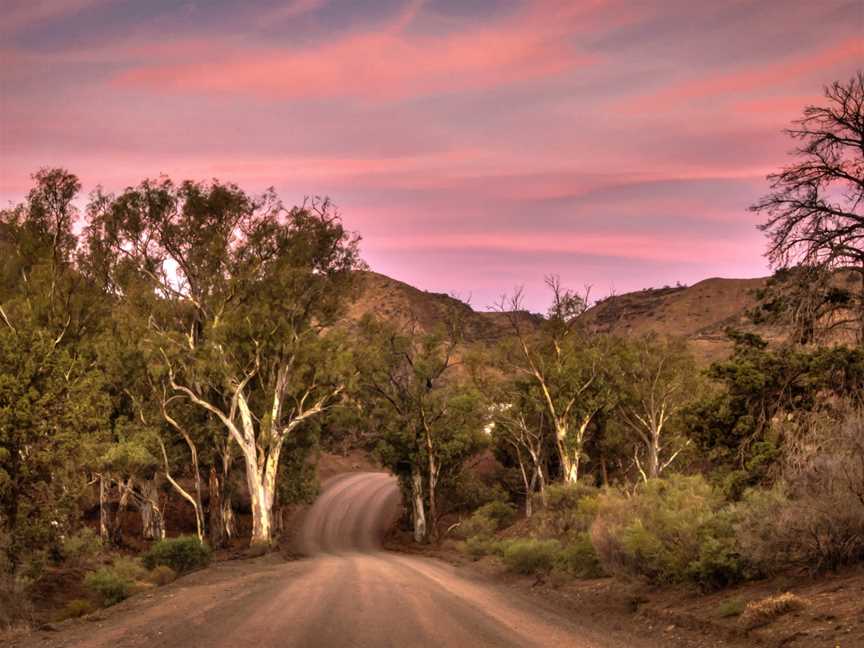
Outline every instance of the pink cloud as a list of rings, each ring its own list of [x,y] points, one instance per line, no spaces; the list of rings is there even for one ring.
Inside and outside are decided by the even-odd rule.
[[[681,106],[683,102],[690,102],[701,99],[732,98],[739,99],[743,94],[768,92],[787,86],[810,75],[821,73],[847,63],[860,63],[864,58],[864,38],[857,37],[847,39],[819,51],[768,64],[757,64],[716,75],[709,75],[682,83],[674,84],[650,96],[631,99],[620,105],[626,113],[641,113],[645,111],[664,111]]]
[[[326,98],[350,96],[368,99],[392,99],[443,91],[449,92],[471,88],[481,88],[552,76],[596,60],[577,51],[560,21],[581,19],[586,11],[574,12],[562,4],[552,3],[542,12],[534,4],[516,17],[491,26],[479,26],[443,35],[404,34],[405,27],[416,18],[422,3],[409,3],[384,28],[351,34],[335,41],[302,48],[244,50],[212,60],[212,49],[193,42],[181,57],[189,62],[142,65],[123,71],[115,80],[120,84],[181,93],[200,92],[231,94],[251,94],[272,98]],[[604,3],[592,3],[589,8],[600,7]]]
[[[742,250],[741,242],[733,240],[721,241],[714,239],[680,236],[671,239],[667,236],[651,234],[602,233],[528,232],[485,232],[459,233],[431,232],[419,238],[411,235],[395,235],[379,234],[367,243],[376,251],[423,251],[468,249],[503,252],[560,253],[618,257],[651,262],[693,262],[694,250],[700,250],[700,262],[714,262],[753,256],[750,249]]]

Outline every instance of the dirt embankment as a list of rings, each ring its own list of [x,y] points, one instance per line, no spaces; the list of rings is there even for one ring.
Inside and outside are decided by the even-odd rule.
[[[662,637],[664,647],[703,648],[718,646],[790,646],[796,648],[856,648],[864,645],[864,566],[833,574],[814,578],[793,574],[714,592],[701,592],[692,588],[653,588],[637,582],[626,582],[612,578],[559,581],[548,578],[520,576],[507,573],[500,561],[491,557],[473,560],[457,549],[457,543],[446,540],[440,548],[416,547],[407,537],[397,533],[388,538],[387,548],[414,554],[434,556],[457,566],[464,571],[481,574],[516,590],[569,609],[580,621],[585,620],[601,631],[627,631],[636,635]],[[762,605],[789,591],[800,605],[786,612],[749,623],[742,613],[748,604]]]

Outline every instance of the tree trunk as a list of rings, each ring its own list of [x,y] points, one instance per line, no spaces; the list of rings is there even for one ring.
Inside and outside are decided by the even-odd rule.
[[[271,547],[273,539],[273,506],[275,495],[275,489],[280,451],[279,447],[273,448],[261,466],[257,459],[257,448],[249,448],[241,446],[245,461],[247,484],[249,490],[252,510],[253,524],[250,546],[257,547]]]
[[[157,478],[155,475],[152,479],[143,481],[142,488],[142,496],[143,500],[141,504],[140,510],[142,522],[142,534],[143,538],[151,540],[159,540],[165,538],[165,531],[164,518],[158,503],[158,487]]]
[[[211,466],[209,474],[208,486],[209,496],[208,505],[209,523],[208,536],[210,544],[213,548],[221,548],[225,543],[225,531],[222,513],[222,486],[219,480],[215,466]]]
[[[436,494],[437,486],[438,469],[433,455],[429,454],[428,469],[429,473],[428,478],[429,503],[428,526],[428,534],[433,541],[437,541],[438,537],[437,523],[438,519],[437,502]]]
[[[110,535],[111,523],[110,506],[107,501],[108,493],[106,483],[106,479],[104,475],[100,475],[99,480],[99,495],[100,517],[100,538],[105,546],[110,545],[111,541]]]
[[[119,500],[117,508],[111,520],[110,533],[112,544],[116,545],[120,545],[122,540],[122,519],[123,515],[128,508],[129,501],[133,486],[134,480],[131,476],[125,483],[118,481]]]
[[[659,457],[660,453],[659,440],[659,430],[652,433],[650,442],[648,445],[648,468],[647,472],[649,479],[653,479],[659,477],[660,469],[660,461]]]
[[[534,512],[533,501],[535,487],[536,489],[537,476],[536,472],[532,472],[531,480],[526,485],[525,514],[526,518],[531,518]]]
[[[411,491],[412,513],[414,533],[414,539],[417,544],[426,541],[427,533],[422,477],[419,466],[412,466],[411,477]]]

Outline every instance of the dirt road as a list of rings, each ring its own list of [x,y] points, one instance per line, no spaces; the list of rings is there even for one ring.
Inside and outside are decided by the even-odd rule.
[[[78,646],[91,648],[180,647],[236,648],[241,647],[414,647],[547,646],[585,648],[620,646],[619,641],[591,635],[556,609],[540,604],[537,599],[480,579],[459,574],[457,568],[436,560],[382,551],[380,538],[399,512],[399,495],[393,477],[380,473],[358,473],[334,478],[305,518],[298,542],[307,559],[286,563],[274,559],[225,563],[181,579],[173,585],[131,599],[94,620],[77,622],[54,633],[37,633],[18,646]]]

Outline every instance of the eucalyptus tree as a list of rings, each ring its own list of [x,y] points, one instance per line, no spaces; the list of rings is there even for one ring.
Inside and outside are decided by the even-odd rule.
[[[691,442],[681,432],[679,424],[682,411],[700,396],[700,374],[684,340],[648,334],[631,341],[619,340],[615,359],[617,402],[615,410],[616,418],[637,442],[634,449],[633,460],[641,476],[645,481],[656,478],[674,462]]]
[[[526,326],[521,290],[517,290],[510,298],[502,298],[496,308],[507,317],[513,332],[512,339],[503,341],[505,359],[502,366],[509,372],[533,385],[528,393],[532,395],[538,408],[542,408],[551,427],[564,481],[573,484],[579,479],[581,466],[585,459],[585,447],[592,424],[600,413],[611,404],[613,398],[604,362],[604,339],[585,330],[579,317],[588,307],[588,296],[563,289],[557,277],[547,277],[546,282],[552,293],[552,305],[539,327]]]
[[[169,415],[167,405],[178,397],[214,418],[237,447],[243,459],[253,514],[252,545],[268,545],[272,541],[273,511],[282,446],[299,425],[321,414],[345,390],[345,347],[330,329],[340,313],[358,265],[358,239],[347,231],[329,201],[315,201],[286,210],[272,190],[254,198],[232,184],[184,182],[177,185],[165,177],[129,188],[118,195],[96,194],[91,202],[87,239],[92,271],[101,274],[116,298],[129,304],[147,323],[146,346],[157,387],[165,389],[161,417],[177,431],[183,424]]]
[[[469,356],[469,366],[473,384],[481,396],[488,420],[487,430],[494,444],[505,451],[508,457],[514,456],[521,476],[525,495],[525,515],[530,518],[533,513],[534,496],[538,493],[545,506],[546,499],[547,463],[550,437],[543,400],[533,392],[536,388],[532,382],[522,377],[510,375],[501,369],[501,354],[496,354],[496,350],[478,349]]]
[[[370,424],[376,427],[380,437],[376,451],[384,463],[399,479],[410,503],[415,542],[437,539],[440,487],[443,481],[460,470],[465,459],[476,453],[481,446],[484,421],[477,397],[469,387],[460,384],[454,372],[459,363],[458,346],[461,339],[461,325],[457,313],[452,312],[447,319],[446,326],[430,333],[420,331],[416,326],[404,331],[386,323],[367,318],[361,323],[357,358],[359,377],[356,394]]]
[[[107,429],[110,407],[104,391],[104,378],[95,366],[91,335],[97,332],[105,309],[100,294],[75,268],[76,239],[72,227],[78,215],[74,202],[81,186],[77,178],[63,169],[43,169],[33,176],[35,184],[22,204],[0,212],[0,531],[7,530],[12,541],[8,551],[13,567],[26,550],[36,551],[55,543],[78,523],[79,501],[87,487],[89,461]]]

